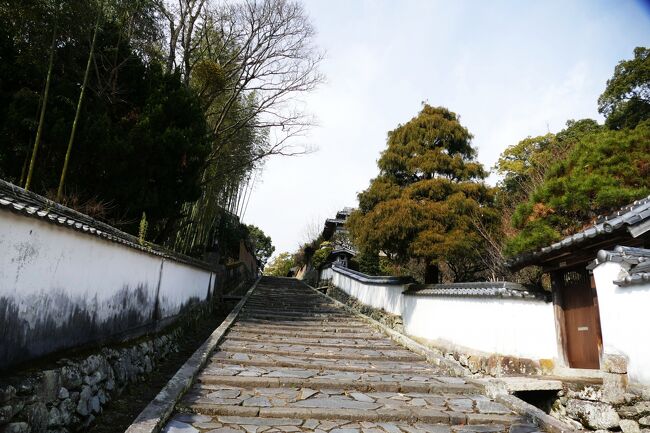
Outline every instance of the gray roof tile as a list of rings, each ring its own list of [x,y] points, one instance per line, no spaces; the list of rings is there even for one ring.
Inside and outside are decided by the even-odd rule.
[[[166,249],[160,246],[151,243],[141,244],[138,238],[72,209],[66,207],[10,183],[0,180],[0,208],[30,217],[39,218],[46,222],[63,225],[71,229],[88,233],[93,236],[120,243],[132,248],[176,261],[193,265],[213,271],[213,266],[207,263]]]
[[[609,215],[598,217],[594,225],[584,230],[531,253],[525,253],[517,256],[507,261],[507,265],[512,268],[520,268],[534,263],[550,252],[555,251],[575,245],[585,241],[622,228],[637,226],[650,219],[650,195],[623,207]]]

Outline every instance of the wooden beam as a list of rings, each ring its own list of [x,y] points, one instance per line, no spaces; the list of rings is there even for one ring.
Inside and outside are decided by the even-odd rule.
[[[559,358],[558,359],[562,364],[562,366],[568,367],[569,365],[567,355],[567,344],[563,303],[561,291],[563,286],[562,283],[561,272],[557,271],[551,273],[551,278],[552,294],[554,309],[557,349]]]

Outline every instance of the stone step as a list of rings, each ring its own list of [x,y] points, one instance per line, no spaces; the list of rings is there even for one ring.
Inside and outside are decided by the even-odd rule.
[[[367,371],[342,371],[336,365],[325,368],[316,367],[309,365],[301,367],[269,365],[265,366],[257,365],[245,365],[221,362],[213,362],[204,368],[203,373],[207,375],[247,377],[290,378],[315,379],[336,381],[340,380],[369,382],[373,386],[380,382],[403,382],[406,386],[415,383],[466,385],[469,383],[461,378],[442,376],[436,371],[423,372],[415,371],[407,373],[394,370],[387,372]],[[475,390],[480,388],[477,386],[470,386]]]
[[[182,400],[181,407],[201,414],[256,416],[267,418],[290,418],[343,419],[373,421],[399,421],[456,424],[499,424],[508,425],[519,420],[518,415],[506,407],[477,394],[458,395],[384,392],[361,392],[345,389],[316,389],[296,387],[292,388],[268,387],[244,388],[232,385],[218,385],[203,384],[192,388]]]
[[[417,373],[417,375],[424,375],[437,373],[440,371],[434,366],[429,364],[419,363],[409,363],[370,361],[313,360],[307,360],[284,356],[280,357],[275,357],[268,355],[249,355],[238,353],[220,352],[218,356],[214,356],[212,362],[219,364],[227,364],[257,367],[271,367],[275,366],[280,367],[301,368],[335,369],[338,371],[366,373],[364,372],[370,372],[390,374],[397,371],[401,373],[410,372]]]
[[[335,337],[338,338],[347,338],[371,340],[383,340],[387,338],[386,336],[369,328],[366,333],[358,332],[345,332],[345,330],[338,332],[335,328],[327,331],[314,331],[302,332],[299,330],[274,330],[273,335],[294,337],[322,338],[320,337],[329,338]],[[255,327],[235,326],[231,328],[237,330],[237,332],[255,335],[260,335],[260,329],[256,329]]]
[[[214,429],[218,432],[242,431],[240,426],[246,426],[244,431],[252,433],[260,433],[264,431],[272,431],[306,433],[312,432],[351,433],[399,433],[403,432],[418,433],[516,433],[511,428],[521,426],[519,432],[535,432],[536,426],[528,424],[511,424],[509,430],[508,425],[499,423],[466,425],[460,424],[451,425],[438,423],[430,423],[418,422],[410,423],[401,421],[381,422],[330,418],[332,419],[298,418],[293,416],[285,417],[261,417],[258,410],[257,416],[229,415],[202,415],[186,413],[178,413],[170,421],[179,428],[184,427],[189,431],[190,426],[205,431]]]
[[[368,333],[373,331],[371,329],[358,327],[336,326],[334,323],[325,323],[321,325],[308,325],[302,326],[298,324],[294,325],[287,325],[283,324],[275,325],[269,324],[243,323],[232,326],[232,329],[244,329],[257,332],[259,334],[275,334],[276,331],[286,331],[296,333],[328,332],[337,333],[359,334],[364,338]],[[375,334],[383,336],[385,340],[389,338],[379,332],[375,332]]]
[[[261,329],[269,325],[282,326],[288,326],[294,328],[304,326],[318,326],[329,325],[347,328],[356,328],[367,329],[368,325],[367,323],[359,320],[345,320],[347,321],[325,319],[323,320],[312,321],[274,320],[269,320],[250,318],[245,318],[237,322],[241,324],[249,324],[257,326]]]
[[[264,341],[273,344],[307,344],[319,347],[334,347],[358,349],[373,349],[379,347],[391,347],[397,349],[402,348],[389,340],[374,340],[370,345],[366,340],[360,339],[345,339],[323,338],[319,339],[313,338],[289,337],[291,338],[270,337],[266,334],[259,334],[252,336],[249,334],[241,334],[235,331],[229,333],[227,337],[229,341],[254,342]]]
[[[309,323],[295,322],[293,324],[284,322],[274,323],[257,323],[246,320],[233,326],[233,328],[245,328],[254,329],[269,334],[276,330],[301,331],[315,331],[348,332],[352,333],[354,332],[367,333],[369,330],[368,326],[361,326],[344,324],[338,325],[334,322],[325,322],[317,323],[313,322]]]
[[[231,342],[227,340],[219,346],[221,349],[229,352],[249,354],[250,353],[273,354],[283,355],[290,354],[294,356],[316,358],[360,360],[375,359],[394,361],[424,361],[423,357],[412,352],[402,349],[395,350],[391,349],[380,349],[376,350],[362,349],[351,349],[343,348],[339,349],[331,348],[319,348],[315,346],[304,346],[292,344],[282,345],[274,345],[263,343],[237,342]]]
[[[327,318],[331,319],[336,318],[343,320],[349,317],[343,314],[325,313],[300,313],[299,315],[287,314],[279,312],[267,311],[269,312],[253,311],[243,311],[241,314],[243,319],[250,318],[254,318],[276,320],[282,319],[280,320],[308,321],[317,319]]]
[[[180,431],[268,433],[292,432],[343,433],[532,433],[538,429],[525,422],[509,408],[480,394],[484,388],[462,378],[448,377],[446,370],[424,361],[424,357],[407,350],[356,316],[296,280],[263,277],[235,323],[199,373],[190,390],[176,406],[176,410],[201,414],[177,414],[167,426],[177,423]]]
[[[296,315],[298,316],[311,313],[338,314],[348,315],[344,311],[339,308],[328,307],[319,305],[307,306],[299,306],[277,305],[266,303],[263,305],[257,304],[249,304],[247,303],[243,311],[251,311],[263,313],[282,313],[286,315]]]
[[[299,377],[305,371],[295,372],[276,370],[263,377],[235,376],[218,374],[228,374],[232,372],[222,368],[215,368],[211,366],[198,376],[199,383],[225,385],[246,388],[254,387],[267,388],[281,387],[286,389],[295,387],[319,389],[336,388],[368,392],[414,393],[431,394],[447,393],[452,394],[475,394],[479,391],[475,386],[465,383],[446,383],[428,377],[429,382],[407,381],[402,381],[393,376],[391,381],[389,375],[378,375],[374,376],[367,374],[361,379],[356,379],[352,377],[346,379],[342,372],[328,374],[312,377]],[[388,380],[382,381],[380,376],[384,376]],[[376,380],[363,381],[369,377]],[[281,377],[270,377],[274,373]]]

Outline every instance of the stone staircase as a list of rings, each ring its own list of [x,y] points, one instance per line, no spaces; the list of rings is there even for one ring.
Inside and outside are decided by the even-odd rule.
[[[340,308],[329,299],[296,280],[264,277],[246,303],[239,317],[200,374],[192,388],[176,406],[177,411],[163,431],[168,433],[295,432],[365,433],[433,432],[530,433],[539,429],[507,407],[486,397],[475,386],[439,367],[426,363],[424,358],[398,345],[357,317]]]

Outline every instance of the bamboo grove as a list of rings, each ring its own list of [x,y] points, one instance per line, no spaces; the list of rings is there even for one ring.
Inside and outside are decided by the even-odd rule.
[[[257,172],[271,155],[297,155],[307,151],[294,140],[312,125],[311,117],[290,103],[296,95],[313,90],[323,79],[317,70],[322,56],[313,44],[314,30],[300,4],[282,0],[248,0],[230,3],[204,0],[165,1],[161,0],[12,0],[0,2],[0,177],[136,234],[144,219],[147,239],[198,256],[215,243],[219,227],[245,213]]]

